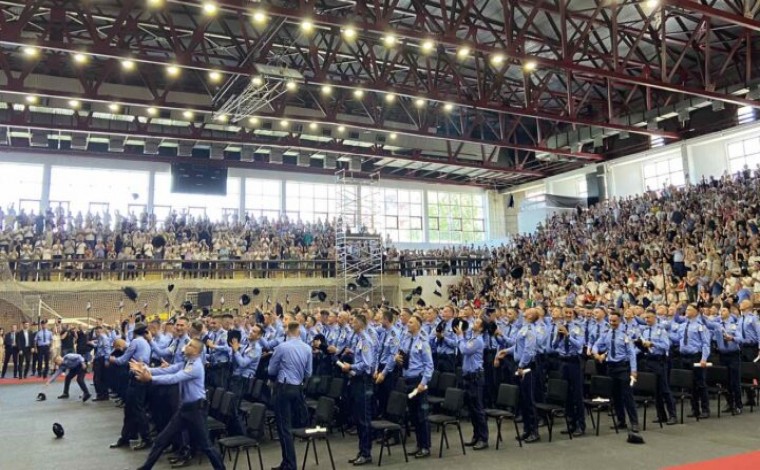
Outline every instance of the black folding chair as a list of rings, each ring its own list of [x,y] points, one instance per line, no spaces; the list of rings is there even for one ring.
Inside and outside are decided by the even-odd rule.
[[[591,399],[585,399],[584,404],[590,417],[597,436],[599,436],[601,415],[602,411],[613,411],[611,415],[615,432],[619,433],[618,427],[615,414],[613,410],[612,401],[612,391],[613,383],[612,379],[606,376],[601,376],[597,375],[591,377],[590,386],[590,393]],[[596,413],[596,421],[594,418],[594,413]]]
[[[517,439],[520,447],[522,447],[522,439],[514,413],[508,410],[517,410],[519,406],[519,387],[514,385],[506,384],[501,384],[499,387],[497,397],[495,404],[497,408],[485,409],[486,417],[496,419],[497,429],[497,437],[496,448],[498,451],[500,442],[503,441],[501,429],[503,420],[508,419],[512,420],[514,424]]]
[[[245,451],[249,470],[251,470],[251,466],[249,450],[254,447],[257,451],[261,470],[264,469],[260,445],[258,439],[263,433],[263,428],[266,411],[266,405],[259,403],[255,403],[250,409],[246,435],[234,436],[222,438],[218,442],[223,460],[227,452],[231,456],[234,449],[235,455],[233,470],[237,469],[236,468],[241,451]]]
[[[439,450],[439,457],[441,459],[444,442],[445,441],[448,450],[447,426],[456,426],[459,434],[462,451],[466,456],[466,451],[462,434],[461,425],[459,419],[459,414],[464,405],[464,391],[457,388],[451,387],[446,390],[444,400],[441,405],[441,409],[449,414],[433,414],[428,417],[428,421],[441,429],[441,438]]]
[[[673,396],[680,404],[680,423],[684,424],[684,405],[687,400],[690,400],[693,392],[693,370],[677,369],[671,369],[670,378],[670,385]],[[699,414],[696,415],[696,420],[699,421]]]
[[[708,395],[715,396],[717,397],[717,415],[719,419],[721,416],[721,399],[723,394],[728,390],[729,380],[729,372],[727,367],[723,366],[713,366],[706,368],[706,380]]]
[[[654,403],[657,389],[657,375],[649,372],[638,372],[636,381],[633,388],[634,400],[636,403],[643,406],[643,430],[646,431],[647,425],[647,411],[650,404]],[[663,428],[663,422],[659,421],[660,428]]]
[[[305,468],[310,446],[313,446],[314,450],[315,463],[319,465],[316,443],[316,440],[324,440],[327,448],[331,463],[332,469],[335,470],[335,465],[328,436],[330,427],[333,425],[335,409],[335,401],[327,397],[320,397],[317,406],[315,414],[315,425],[326,427],[326,430],[320,430],[304,428],[300,428],[292,430],[293,436],[307,441],[302,467],[302,470],[306,469]]]
[[[554,419],[561,414],[565,415],[566,428],[570,439],[572,440],[572,434],[570,431],[570,425],[568,417],[565,413],[565,409],[568,395],[568,382],[560,379],[549,379],[547,385],[546,402],[542,403],[535,403],[535,409],[546,417],[550,443],[552,439]]]
[[[398,433],[404,455],[405,461],[408,462],[408,458],[406,450],[406,435],[403,424],[406,418],[407,396],[404,392],[392,391],[389,396],[389,398],[385,413],[387,419],[383,420],[375,420],[371,421],[371,428],[375,431],[382,432],[382,439],[378,467],[382,462],[384,448],[387,448],[388,455],[390,456],[390,445],[388,442],[389,437],[396,433]]]

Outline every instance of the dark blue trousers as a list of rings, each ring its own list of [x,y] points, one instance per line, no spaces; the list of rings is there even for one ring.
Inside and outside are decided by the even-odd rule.
[[[418,450],[430,450],[430,423],[428,422],[429,406],[427,399],[427,391],[419,393],[413,398],[408,401],[409,419],[415,429]],[[414,378],[405,378],[406,388],[406,394],[411,393],[420,383],[420,377]]]
[[[581,365],[581,356],[574,356],[576,357],[560,358],[560,369],[563,380],[567,381],[568,385],[568,398],[566,402],[566,414],[570,423],[571,430],[585,431],[586,427],[585,420],[585,407],[583,401],[583,371]]]
[[[619,425],[626,422],[625,416],[627,415],[631,425],[639,426],[638,417],[630,383],[630,377],[631,373],[630,364],[626,361],[620,362],[607,362],[608,375],[612,380],[612,392],[614,409]]]
[[[277,428],[282,454],[282,462],[280,466],[282,470],[297,470],[296,456],[292,431],[293,427],[302,427],[306,425],[307,417],[307,411],[302,386],[298,385],[276,384],[273,397]]]
[[[372,432],[370,423],[372,418],[373,398],[373,384],[370,375],[362,374],[351,378],[351,391],[354,416],[359,442],[359,454],[364,457],[371,458],[372,442]]]
[[[535,372],[535,362],[528,366],[532,371],[521,377],[516,377],[519,386],[520,396],[519,406],[523,421],[523,429],[525,434],[531,435],[538,434],[538,430],[537,417],[535,409],[535,400],[534,393],[535,381],[541,380]]]
[[[465,389],[465,401],[473,428],[473,440],[488,443],[489,434],[483,402],[483,393],[485,380],[483,371],[478,373],[466,374],[463,378]]]

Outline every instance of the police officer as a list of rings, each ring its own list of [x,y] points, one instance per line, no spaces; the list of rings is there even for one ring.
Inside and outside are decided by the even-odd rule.
[[[456,369],[456,358],[458,339],[452,329],[452,324],[454,313],[453,307],[446,305],[442,311],[442,322],[436,327],[436,346],[437,358],[436,369],[442,372],[454,373]]]
[[[633,342],[624,332],[621,326],[621,317],[619,312],[614,311],[609,314],[609,330],[598,339],[592,349],[592,353],[597,361],[607,363],[607,374],[612,380],[612,388],[613,402],[617,419],[618,429],[627,429],[625,417],[627,415],[631,425],[629,430],[635,433],[639,433],[639,425],[637,412],[631,388],[631,380],[635,381],[637,374],[637,368],[636,353]]]
[[[254,379],[258,368],[262,353],[262,349],[259,343],[263,331],[259,325],[253,325],[250,330],[245,346],[241,346],[236,337],[231,340],[232,358],[233,369],[230,383],[229,390],[234,393],[238,400],[242,397],[247,384]],[[230,435],[244,435],[243,418],[242,414],[238,412],[237,416],[230,421]]]
[[[414,314],[407,322],[408,334],[403,339],[399,347],[399,351],[395,357],[396,364],[402,367],[407,393],[415,393],[408,403],[409,418],[415,428],[417,449],[407,453],[417,458],[426,458],[430,456],[430,426],[428,418],[427,385],[432,376],[434,368],[431,349],[427,339],[421,334],[422,318]]]
[[[209,386],[226,388],[229,374],[230,348],[227,341],[227,331],[223,328],[220,320],[214,317],[210,322],[211,331],[206,341],[206,346],[208,350],[207,359],[209,363]]]
[[[742,362],[753,362],[760,353],[760,322],[757,315],[751,310],[752,304],[751,300],[743,300],[740,304],[740,316],[737,329],[740,333],[742,338],[741,347]],[[751,388],[747,388],[747,405],[755,401],[755,390]]]
[[[34,342],[37,352],[37,375],[46,379],[49,371],[50,347],[52,342],[52,332],[47,327],[47,321],[44,319],[41,323],[41,329],[35,334]]]
[[[124,420],[120,438],[109,447],[114,448],[127,446],[130,439],[134,439],[139,434],[142,440],[134,449],[141,450],[151,446],[152,442],[149,436],[148,418],[146,412],[146,399],[148,384],[144,381],[138,381],[131,373],[126,393],[124,412]],[[132,360],[146,364],[150,362],[151,349],[149,344],[144,337],[147,333],[147,325],[140,323],[135,325],[133,332],[133,338],[124,354],[117,358],[111,355],[109,363],[118,366],[125,366]]]
[[[664,326],[659,323],[654,312],[648,311],[645,315],[645,326],[640,328],[640,339],[636,342],[643,351],[641,368],[655,375],[657,384],[655,396],[656,408],[659,421],[671,425],[677,424],[675,404],[669,384],[669,376],[667,364],[667,358],[670,348],[670,337]]]
[[[164,368],[149,368],[143,363],[131,363],[130,367],[135,374],[135,378],[142,383],[151,383],[159,385],[180,384],[181,406],[173,416],[169,423],[157,437],[156,441],[145,463],[137,470],[150,470],[165,450],[172,442],[177,434],[185,430],[190,434],[191,439],[198,448],[206,454],[214,470],[224,470],[225,466],[221,457],[217,450],[211,445],[206,424],[206,394],[204,386],[205,372],[202,362],[199,358],[203,345],[198,339],[192,339],[186,346],[184,352],[187,362],[174,364]]]
[[[293,424],[297,427],[305,425],[307,418],[307,413],[303,390],[305,382],[312,373],[312,356],[311,347],[300,340],[300,325],[296,322],[289,322],[287,326],[287,340],[278,346],[274,351],[268,367],[269,376],[274,378],[274,408],[278,434],[282,453],[282,461],[276,470],[297,470],[295,451],[292,433]]]
[[[731,316],[728,308],[722,307],[719,312],[720,318],[713,322],[713,336],[719,356],[720,364],[728,369],[729,379],[727,394],[727,407],[723,412],[730,412],[735,415],[742,414],[743,406],[741,399],[741,351],[740,346],[743,341],[742,334],[735,321]]]
[[[348,461],[356,466],[365,465],[371,463],[372,433],[371,427],[373,394],[372,376],[375,360],[372,340],[366,330],[367,320],[364,315],[360,314],[353,317],[352,326],[356,340],[356,344],[354,352],[354,360],[352,364],[342,363],[341,370],[350,375],[351,391],[355,423],[359,440],[359,452],[355,458]]]
[[[83,357],[78,354],[71,353],[61,357],[59,356],[55,358],[54,362],[58,369],[53,374],[50,379],[46,384],[47,387],[53,382],[65,371],[67,372],[65,379],[63,394],[58,397],[60,399],[68,399],[71,380],[75,377],[79,386],[83,393],[82,402],[88,401],[91,395],[85,382],[85,378],[86,370],[84,366],[85,362]]]
[[[382,324],[382,328],[385,332],[382,336],[382,341],[380,349],[376,359],[376,371],[374,375],[374,379],[377,386],[378,415],[383,415],[386,410],[390,393],[393,389],[398,375],[394,358],[397,352],[399,345],[399,332],[394,326],[395,316],[392,310],[388,309],[383,311]]]
[[[686,316],[687,320],[679,325],[678,334],[680,341],[680,352],[684,368],[693,370],[693,392],[691,396],[692,414],[688,417],[697,417],[702,420],[710,417],[710,411],[706,380],[707,359],[710,353],[710,334],[704,324],[699,321],[699,313],[694,305],[689,305],[686,310]]]
[[[105,333],[102,326],[96,326],[94,329],[94,341],[90,344],[95,347],[95,357],[93,363],[93,382],[95,387],[96,395],[94,401],[109,401],[108,389],[108,385],[105,379],[105,364],[111,353],[111,340]]]
[[[559,324],[557,328],[557,335],[552,347],[557,355],[562,379],[568,382],[568,397],[565,411],[570,424],[569,431],[575,437],[579,437],[585,434],[585,408],[583,400],[583,378],[582,357],[585,340],[583,329],[576,321],[576,311],[570,307],[563,310],[564,322]]]
[[[523,421],[523,433],[520,439],[527,443],[539,442],[538,425],[535,409],[534,388],[534,382],[539,379],[535,373],[536,363],[536,358],[538,351],[538,336],[535,330],[534,325],[538,317],[537,309],[530,308],[525,311],[523,325],[516,335],[514,345],[497,353],[497,360],[501,361],[508,355],[512,355],[517,365],[516,375],[519,381],[520,397],[519,406]]]
[[[488,448],[489,432],[483,404],[483,395],[485,383],[484,370],[484,324],[482,319],[477,319],[470,329],[472,333],[469,339],[465,338],[461,322],[454,330],[458,338],[458,348],[463,357],[462,374],[465,390],[465,400],[473,428],[473,438],[464,445],[473,447],[473,450],[482,450]]]

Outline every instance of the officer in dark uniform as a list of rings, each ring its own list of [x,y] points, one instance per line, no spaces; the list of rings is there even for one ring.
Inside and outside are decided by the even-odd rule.
[[[353,363],[342,363],[341,370],[350,375],[352,401],[355,421],[359,440],[359,452],[356,458],[349,460],[355,467],[371,463],[372,433],[370,422],[372,418],[373,387],[372,380],[372,375],[374,363],[374,346],[366,330],[367,320],[364,315],[360,314],[355,316],[352,322],[352,328],[357,339],[353,357]]]

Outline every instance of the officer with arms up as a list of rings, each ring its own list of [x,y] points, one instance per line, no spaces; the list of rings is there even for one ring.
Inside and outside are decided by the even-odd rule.
[[[474,450],[482,450],[488,448],[489,433],[483,403],[483,391],[485,383],[483,354],[485,345],[483,337],[483,319],[476,319],[471,329],[471,337],[467,339],[461,323],[455,327],[454,331],[458,337],[458,348],[463,356],[462,372],[466,395],[466,402],[473,428],[473,437],[470,442],[464,445],[472,446]]]

